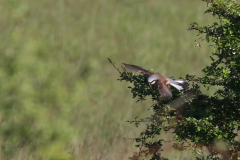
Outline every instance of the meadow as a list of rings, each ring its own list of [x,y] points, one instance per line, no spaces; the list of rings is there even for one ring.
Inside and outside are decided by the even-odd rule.
[[[157,0],[77,0],[43,0],[39,1],[23,0],[0,1],[0,42],[0,120],[1,124],[0,137],[0,159],[21,160],[71,160],[75,159],[86,160],[125,160],[132,156],[134,151],[137,151],[131,138],[138,137],[140,131],[144,129],[144,124],[137,128],[133,125],[125,122],[133,119],[137,117],[145,117],[152,113],[146,109],[153,103],[149,100],[141,103],[136,103],[128,89],[129,83],[116,81],[120,76],[107,59],[108,58],[115,62],[117,67],[121,68],[121,63],[129,63],[158,71],[164,75],[175,78],[183,77],[187,74],[199,76],[203,75],[202,69],[210,62],[209,56],[213,49],[205,42],[201,43],[201,47],[194,47],[194,41],[198,39],[196,32],[187,30],[192,22],[196,22],[202,25],[207,25],[216,20],[210,15],[204,13],[208,5],[200,0]],[[191,151],[185,152],[172,151],[166,143],[164,154],[170,159],[191,159]]]

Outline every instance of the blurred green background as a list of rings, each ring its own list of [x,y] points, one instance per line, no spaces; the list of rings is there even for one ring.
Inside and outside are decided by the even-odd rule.
[[[197,22],[202,25],[207,25],[215,20],[209,15],[203,14],[208,5],[200,0],[91,0],[43,0],[39,1],[25,0],[2,0],[0,4],[0,42],[0,122],[1,126],[0,133],[0,159],[29,160],[41,159],[46,160],[71,160],[75,159],[92,160],[117,160],[128,159],[136,149],[132,140],[124,140],[124,138],[133,138],[138,137],[140,131],[144,129],[144,124],[138,128],[125,122],[129,120],[134,120],[135,116],[143,117],[152,113],[146,109],[151,105],[151,101],[136,103],[128,89],[128,83],[117,81],[119,74],[108,61],[108,56],[120,68],[122,62],[138,65],[148,69],[154,69],[169,77],[183,77],[187,74],[202,75],[201,69],[209,63],[209,56],[213,49],[203,42],[201,48],[194,48],[194,40],[198,38],[195,32],[187,30],[191,22]],[[171,159],[190,159],[189,153],[172,151],[167,146],[163,153]]]

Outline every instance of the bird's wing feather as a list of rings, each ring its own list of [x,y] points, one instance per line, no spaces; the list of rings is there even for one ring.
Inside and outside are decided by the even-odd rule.
[[[160,95],[164,98],[168,98],[172,97],[172,95],[171,91],[168,87],[166,83],[162,83],[158,81],[157,86],[158,84],[158,88]]]
[[[147,70],[135,65],[128,64],[122,63],[127,69],[138,72],[142,74],[146,74],[150,75],[155,74],[151,71]]]

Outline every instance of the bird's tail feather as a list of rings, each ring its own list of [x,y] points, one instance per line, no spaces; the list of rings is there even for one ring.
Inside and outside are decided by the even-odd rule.
[[[171,80],[169,83],[170,85],[181,91],[183,90],[187,90],[189,86],[189,84],[187,80]]]

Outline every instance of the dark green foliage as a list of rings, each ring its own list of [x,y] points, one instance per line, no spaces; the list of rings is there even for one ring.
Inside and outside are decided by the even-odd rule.
[[[135,139],[140,149],[139,157],[143,155],[151,154],[153,159],[160,159],[161,153],[162,140],[157,139],[156,136],[161,134],[162,131],[175,133],[173,139],[175,141],[174,148],[181,151],[186,149],[191,150],[195,153],[197,159],[236,159],[240,150],[239,143],[236,138],[238,135],[240,120],[240,48],[240,6],[233,1],[217,0],[203,0],[207,3],[208,7],[205,13],[210,13],[215,17],[217,22],[204,26],[199,26],[196,22],[192,23],[189,30],[197,30],[200,41],[195,43],[198,47],[203,40],[206,40],[214,50],[211,56],[212,63],[203,69],[205,76],[196,78],[195,76],[187,75],[185,79],[188,79],[192,84],[191,88],[184,93],[179,93],[176,89],[172,89],[173,97],[165,100],[161,99],[156,87],[148,85],[146,75],[137,75],[123,71],[120,76],[120,81],[124,80],[133,83],[134,87],[130,87],[133,97],[140,101],[144,100],[147,96],[151,97],[153,101],[160,101],[153,106],[154,115],[145,119],[149,122],[146,131],[142,132],[140,138]],[[202,92],[200,86],[210,89],[215,86],[218,86],[218,90],[212,95],[207,95]],[[227,149],[225,150],[214,149],[216,142],[220,140],[224,142]],[[202,147],[206,147],[210,155],[202,154]],[[182,146],[183,142],[192,144],[187,147]],[[143,152],[142,149],[144,147],[149,149]],[[155,148],[154,152],[151,148]]]

